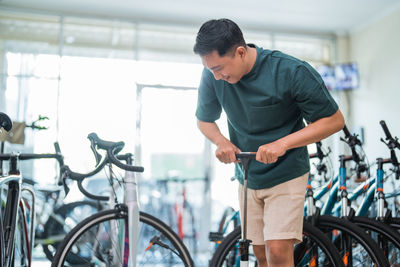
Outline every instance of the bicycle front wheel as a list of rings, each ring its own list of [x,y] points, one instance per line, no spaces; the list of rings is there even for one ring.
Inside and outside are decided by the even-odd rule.
[[[390,266],[399,266],[400,262],[400,234],[394,229],[385,223],[372,218],[356,216],[352,218],[351,217],[351,221],[362,228],[376,241],[383,252],[388,259]]]
[[[29,231],[25,215],[20,205],[18,212],[18,217],[15,232],[14,249],[10,266],[15,267],[25,267],[30,266],[31,257],[30,256],[30,247],[29,240],[28,235],[29,237]]]
[[[295,266],[338,266],[343,267],[344,265],[337,250],[325,235],[320,230],[305,221],[303,227],[303,238],[302,242],[296,245],[294,249],[294,256]],[[217,267],[240,267],[240,257],[239,253],[238,242],[241,237],[241,229],[239,225],[235,230],[225,237],[215,252],[210,262],[210,266]],[[252,254],[252,250],[250,248],[249,266],[257,267],[257,262],[256,257]]]
[[[332,242],[337,248],[346,266],[358,266],[363,267],[367,266],[382,267],[390,266],[387,258],[384,253],[375,241],[361,228],[347,219],[335,217],[327,215],[322,215],[317,218],[315,225],[317,227],[328,236],[330,237]]]
[[[128,218],[126,209],[115,209],[99,212],[89,217],[77,225],[66,237],[57,250],[51,267],[72,266],[76,266],[77,262],[82,266],[125,266],[127,257],[125,244],[126,240],[124,233],[128,226]],[[139,239],[137,246],[137,266],[166,266],[193,266],[193,262],[187,249],[177,235],[165,224],[151,215],[140,212]]]

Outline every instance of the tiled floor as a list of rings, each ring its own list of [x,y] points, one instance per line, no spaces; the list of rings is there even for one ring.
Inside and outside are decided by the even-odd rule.
[[[33,253],[32,266],[30,267],[50,267],[51,265],[51,263],[46,257],[42,250],[41,246],[38,246],[33,249]]]
[[[32,267],[50,267],[51,265],[51,264],[47,259],[45,260],[33,260],[32,263]]]
[[[30,267],[49,267],[51,266],[51,262],[47,259],[43,252],[42,253],[41,247],[36,247],[34,250],[33,255],[32,266]],[[208,261],[210,257],[210,253],[204,253],[197,255],[197,256],[195,260],[196,262],[195,266],[201,267],[205,267],[208,266]]]

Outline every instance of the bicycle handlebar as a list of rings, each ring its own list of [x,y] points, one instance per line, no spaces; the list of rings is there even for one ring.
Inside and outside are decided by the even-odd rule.
[[[124,155],[116,155],[124,148],[124,142],[116,142],[106,141],[99,138],[96,133],[92,133],[88,135],[88,139],[90,140],[92,149],[96,158],[97,165],[93,171],[84,174],[71,171],[69,167],[65,165],[62,167],[63,179],[67,177],[78,182],[78,187],[83,194],[88,197],[93,199],[102,200],[108,200],[108,197],[100,196],[96,196],[88,192],[83,188],[82,183],[83,179],[94,175],[101,171],[107,163],[111,163],[127,171],[138,172],[143,172],[145,168],[138,166],[128,165],[132,163],[132,154],[129,153]],[[106,150],[107,154],[99,164],[98,159],[102,158],[97,156],[100,155],[97,151],[99,149]],[[128,164],[121,163],[121,160],[125,160]]]
[[[89,192],[83,187],[82,183],[85,178],[92,176],[96,174],[102,170],[107,163],[109,161],[105,160],[92,171],[92,172],[84,174],[74,172],[70,170],[69,166],[66,165],[62,167],[63,178],[67,177],[73,180],[77,181],[78,187],[79,190],[87,197],[91,199],[102,201],[107,201],[110,199],[107,196],[95,195]],[[132,154],[128,153],[127,154],[121,155],[117,155],[117,159],[126,161],[128,163],[132,162]],[[64,183],[64,187],[66,192],[70,190],[69,189],[68,186]]]
[[[343,129],[343,131],[345,134],[345,138],[344,140],[341,136],[340,140],[344,142],[349,145],[350,149],[351,147],[352,158],[357,164],[361,161],[360,157],[357,152],[355,148],[356,146],[357,145],[361,147],[361,141],[358,139],[357,134],[351,134],[348,129],[346,125],[345,125]]]
[[[397,137],[393,138],[384,120],[382,120],[381,119],[380,124],[386,136],[386,140],[388,140],[388,143],[383,142],[389,147],[389,149],[393,149],[396,148],[400,149],[400,145]]]
[[[121,141],[122,142],[116,142],[106,141],[99,138],[96,133],[92,133],[88,135],[88,138],[97,148],[102,149],[107,151],[107,158],[115,165],[122,169],[127,170],[125,171],[139,172],[143,172],[144,168],[140,166],[135,166],[122,163],[116,156],[123,148],[125,144]]]
[[[6,160],[10,160],[12,158],[16,157],[20,160],[25,160],[44,159],[55,159],[59,162],[60,166],[63,166],[63,156],[60,154],[40,154],[26,153],[16,154],[10,153],[6,153],[4,154],[0,154],[0,161]]]
[[[386,136],[386,140],[388,140],[392,139],[392,137],[390,133],[384,120],[382,120],[381,119],[380,124]]]
[[[61,152],[61,150],[58,142],[54,142],[54,145],[53,143],[55,150],[56,154],[60,156],[57,159],[60,165],[60,166],[64,166],[64,158]]]
[[[235,154],[235,155],[238,160],[243,159],[255,159],[256,157],[256,152],[242,152]]]
[[[351,134],[346,125],[345,125],[343,129],[343,131],[345,135],[345,139],[341,138],[340,136],[340,140],[344,142],[350,147],[351,151],[351,158],[343,157],[342,159],[350,160],[350,159],[354,161],[356,164],[357,177],[361,177],[361,173],[367,171],[369,176],[369,165],[363,161],[362,157],[357,153],[356,148],[357,145],[361,147],[362,147],[362,144],[357,134]]]
[[[68,165],[64,165],[61,169],[62,173],[72,180],[78,181],[85,178],[90,177],[100,172],[104,167],[107,163],[107,160],[103,160],[101,164],[99,165],[93,170],[88,173],[80,173],[74,172],[70,169]]]
[[[348,138],[351,136],[351,135],[346,125],[344,125],[343,132],[345,133],[345,137]]]
[[[323,159],[323,158],[327,157],[330,153],[331,152],[330,147],[328,147],[328,151],[325,155],[322,149],[322,145],[321,141],[319,141],[315,143],[317,148],[317,152],[315,153],[309,154],[309,158],[311,159],[314,158],[318,158],[321,162]]]
[[[85,178],[95,175],[103,169],[107,162],[107,159],[100,164],[100,165],[96,167],[96,169],[89,173],[85,174],[77,173],[70,170],[69,166],[65,165],[62,169],[63,176],[67,176],[71,179],[77,181],[78,187],[79,190],[87,197],[91,199],[102,201],[108,201],[109,197],[105,196],[95,195],[89,192],[83,187],[82,183]],[[132,156],[131,152],[126,154],[116,156],[118,160],[123,160],[127,162],[128,164],[132,162]],[[69,191],[69,187],[64,184],[65,192]]]
[[[83,180],[84,179],[82,179],[77,182],[78,186],[78,189],[87,197],[94,200],[103,201],[108,201],[110,198],[107,196],[95,195],[89,192],[84,188],[82,184]]]
[[[107,141],[100,139],[96,133],[91,133],[88,135],[88,139],[92,142],[90,143],[94,144],[97,148],[102,149],[107,151],[111,149],[112,154],[118,154],[123,148],[125,144],[123,143],[125,142],[113,142]]]
[[[389,142],[385,142],[382,137],[381,140],[389,149],[390,151],[390,161],[389,161],[394,167],[393,171],[395,172],[396,177],[397,181],[400,177],[400,165],[397,158],[395,151],[395,147],[396,148],[400,149],[400,145],[397,137],[393,138],[384,120],[380,120],[380,124],[386,136],[386,140]]]

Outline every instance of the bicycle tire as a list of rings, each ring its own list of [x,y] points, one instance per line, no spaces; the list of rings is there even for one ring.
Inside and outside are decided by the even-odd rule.
[[[398,231],[400,231],[400,218],[398,217],[393,217],[389,219],[388,222],[391,227]]]
[[[58,247],[64,238],[67,233],[81,221],[89,215],[93,214],[99,211],[99,206],[96,202],[90,201],[78,201],[76,202],[66,203],[61,206],[50,215],[44,226],[44,231],[40,238],[46,240],[46,244],[42,244],[43,251],[48,259],[53,262],[54,255]],[[76,208],[81,208],[86,207],[93,208],[93,212],[86,209],[83,210],[81,209],[76,212]],[[81,218],[80,216],[86,216]],[[72,226],[69,224],[73,224]]]
[[[30,259],[31,261],[29,246],[30,246],[29,241],[28,234],[30,230],[27,228],[26,219],[23,213],[23,210],[20,206],[18,209],[18,217],[15,230],[14,237],[14,247],[12,257],[10,263],[10,267],[26,267],[30,266]]]
[[[112,252],[118,252],[119,248],[110,247],[116,245],[114,240],[109,240],[111,233],[115,229],[124,228],[128,221],[126,207],[123,209],[114,209],[102,211],[89,217],[77,225],[65,238],[58,248],[51,267],[74,266],[74,264],[67,260],[69,251],[78,249],[82,252],[80,260],[86,259],[87,264],[80,266],[99,266],[93,261],[108,262],[108,266],[123,266],[123,255],[118,253],[109,253]],[[187,249],[176,233],[172,231],[170,227],[156,218],[146,213],[140,212],[140,235],[138,245],[138,254],[137,261],[139,266],[183,266],[190,267],[194,266],[193,261]],[[155,245],[143,253],[144,249],[153,241],[156,236],[165,245],[170,247],[169,249]],[[86,248],[79,245],[81,240]],[[112,229],[109,225],[118,226]],[[161,256],[161,262],[154,262],[160,260]],[[172,248],[176,254],[173,254]],[[117,260],[118,264],[114,264]]]
[[[377,243],[388,259],[390,266],[398,266],[400,263],[400,233],[398,232],[387,224],[381,221],[371,218],[360,216],[351,217],[351,221],[365,230],[374,240]]]
[[[321,215],[316,218],[314,225],[320,229],[323,233],[329,234],[333,241],[346,265],[355,266],[374,266],[383,267],[390,266],[388,260],[375,241],[360,227],[348,220],[328,215]],[[347,251],[350,247],[352,251]]]
[[[228,218],[228,216],[230,216],[236,212],[232,207],[228,206],[229,207],[226,207],[220,220],[219,219],[218,228],[218,232],[221,233],[222,233],[226,222]],[[236,228],[236,225],[235,226]]]
[[[2,219],[0,219],[0,265],[2,265],[5,259],[4,254],[4,248],[5,246],[3,238],[3,224]],[[3,212],[2,211],[0,206],[0,218],[3,218],[2,215]],[[0,200],[1,202],[1,198]]]
[[[323,266],[339,266],[343,267],[344,265],[337,250],[325,235],[317,228],[306,222],[303,223],[303,242],[295,246],[294,252],[295,266],[307,266],[304,261],[310,262],[312,261],[317,262]],[[210,266],[217,267],[227,266],[231,267],[240,265],[238,258],[238,251],[237,244],[241,236],[241,227],[239,226],[225,237],[215,252],[210,262]],[[256,258],[253,254],[249,259],[251,266],[257,266]],[[317,249],[319,253],[313,253]],[[314,256],[319,256],[318,260]],[[310,254],[306,253],[310,251]]]

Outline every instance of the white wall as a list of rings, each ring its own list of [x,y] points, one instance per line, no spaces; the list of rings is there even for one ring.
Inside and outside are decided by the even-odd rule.
[[[354,32],[350,36],[350,59],[359,63],[360,79],[360,88],[350,93],[350,104],[349,121],[352,127],[357,127],[362,126],[365,130],[365,149],[370,161],[373,162],[378,157],[389,157],[389,151],[384,144],[380,142],[380,138],[385,136],[379,124],[380,120],[384,119],[393,135],[400,137],[400,25],[400,7],[385,16]]]

